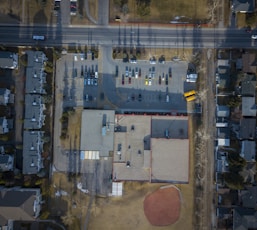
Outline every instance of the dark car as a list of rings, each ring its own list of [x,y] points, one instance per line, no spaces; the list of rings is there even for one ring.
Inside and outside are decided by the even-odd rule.
[[[131,77],[129,77],[128,83],[131,84]]]
[[[135,99],[135,95],[133,93],[131,97],[132,101],[136,100]]]
[[[139,68],[138,76],[141,77],[141,68]]]
[[[161,85],[161,84],[162,79],[160,75],[159,77],[159,85]]]
[[[95,56],[94,57],[94,52],[92,52],[92,60],[94,60]]]
[[[115,71],[115,76],[118,77],[118,66],[116,66]]]
[[[170,66],[169,71],[169,77],[172,78],[172,68]]]
[[[122,75],[122,84],[123,86],[125,82],[124,79],[124,75]]]
[[[138,101],[142,101],[142,94],[140,92],[138,96]]]
[[[165,84],[168,85],[168,75],[166,75]]]

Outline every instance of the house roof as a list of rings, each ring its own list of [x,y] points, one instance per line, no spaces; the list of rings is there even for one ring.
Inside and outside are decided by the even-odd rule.
[[[228,153],[224,152],[217,151],[216,154],[216,171],[219,172],[227,172],[228,170],[228,163],[227,154]]]
[[[244,73],[256,73],[257,62],[256,62],[255,58],[256,58],[254,53],[246,53],[242,55],[243,69],[242,69]]]
[[[11,69],[17,68],[18,64],[18,55],[14,53],[6,51],[0,51],[0,68],[4,68]]]
[[[253,209],[250,209],[238,207],[239,208],[234,208],[233,213],[233,230],[241,230],[256,229],[257,227],[257,211]]]
[[[43,148],[43,140],[42,142],[43,132],[41,131],[24,131],[23,134],[23,174],[36,174],[42,167],[41,155]]]
[[[27,129],[39,129],[43,126],[44,122],[45,116],[43,113],[45,107],[42,101],[42,97],[41,95],[33,94],[26,94],[25,97],[25,111],[24,128]]]
[[[257,207],[257,186],[252,186],[254,187],[247,187],[247,189],[245,190],[243,190],[239,193],[241,193],[242,205],[243,207],[247,208],[251,208],[256,209]]]
[[[218,146],[230,146],[230,132],[229,128],[225,127],[220,127],[222,128],[217,128],[217,134]]]
[[[5,88],[0,88],[0,105],[6,105],[9,101],[10,90]]]
[[[228,67],[229,65],[229,59],[218,59],[217,64],[218,67],[223,66],[224,66]]]
[[[0,171],[8,171],[13,170],[13,157],[9,155],[6,154],[2,155],[4,154],[0,154]]]
[[[255,101],[255,97],[242,97],[242,116],[253,117],[257,116],[256,115],[257,110]]]
[[[240,121],[240,133],[239,138],[243,140],[253,140],[255,138],[256,134],[256,119],[254,118],[242,118]]]
[[[241,95],[243,96],[247,96],[254,97],[255,95],[256,85],[256,81],[243,81],[241,84]]]
[[[246,141],[242,141],[241,151],[240,156],[244,158],[247,161],[255,161],[255,153],[256,155],[255,151],[256,145],[255,141],[251,141],[245,140]]]
[[[31,67],[27,67],[26,70],[26,89],[26,93],[43,94],[45,94],[44,85],[46,82],[46,75],[43,69],[43,66],[40,65],[40,66]],[[36,64],[39,65],[38,63]]]
[[[236,12],[253,12],[255,8],[255,1],[253,0],[233,0],[232,6],[232,10]]]
[[[230,110],[228,106],[220,105],[219,105],[215,108],[217,108],[217,117],[229,117],[230,113]]]
[[[18,220],[34,220],[34,218],[38,216],[40,211],[40,203],[39,201],[41,200],[40,193],[40,189],[25,189],[11,188],[13,189],[0,188],[0,226],[2,226],[6,225],[9,219]]]

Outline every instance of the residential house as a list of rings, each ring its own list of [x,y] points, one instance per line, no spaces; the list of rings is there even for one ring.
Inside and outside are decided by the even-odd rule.
[[[247,97],[255,97],[256,85],[256,78],[254,74],[245,74],[244,78],[241,83],[241,95]]]
[[[242,100],[242,116],[247,117],[255,117],[256,115],[257,110],[255,101],[255,97],[244,97],[243,95]]]
[[[26,94],[25,97],[25,114],[24,125],[24,129],[40,129],[44,124],[45,116],[43,113],[44,109],[45,111],[45,106],[43,102],[42,101],[42,96],[38,94]]]
[[[218,59],[217,62],[217,66],[220,67],[229,67],[230,66],[229,59]]]
[[[228,166],[229,166],[228,161],[228,153],[226,152],[221,151],[217,150],[216,152],[215,150],[216,160],[216,172],[221,172],[219,173],[227,172],[229,171]]]
[[[226,117],[217,117],[216,120],[216,125],[217,129],[219,127],[228,127],[228,121]]]
[[[10,101],[10,90],[5,88],[0,88],[0,105],[7,105]]]
[[[251,186],[253,187],[248,187],[244,190],[240,190],[239,193],[239,199],[241,200],[243,208],[248,208],[257,209],[257,186]]]
[[[33,67],[27,67],[26,72],[26,90],[25,88],[26,93],[37,94],[45,94],[44,84],[46,83],[46,74],[43,69],[41,65],[40,67],[37,68]]]
[[[0,134],[5,134],[9,132],[8,123],[7,119],[4,117],[0,117]]]
[[[257,229],[257,211],[253,209],[243,208],[238,207],[233,209],[233,230],[244,230],[253,229]]]
[[[251,141],[245,140],[241,142],[241,151],[240,156],[246,160],[248,162],[255,161],[256,149],[256,145],[255,141]]]
[[[42,67],[47,60],[47,58],[45,54],[41,51],[34,51],[28,50],[30,51],[26,51],[26,53],[28,57],[28,61],[27,65],[28,67],[32,67],[36,66],[38,67]]]
[[[239,139],[242,140],[254,140],[256,135],[256,119],[254,118],[250,118],[242,117],[240,121],[240,126]]]
[[[40,131],[24,131],[23,134],[23,174],[37,174],[43,166],[43,164],[41,154],[43,150],[43,140],[42,140],[44,132]]]
[[[229,67],[223,66],[219,66],[217,69],[217,71],[216,78],[219,79],[218,84],[219,82],[219,87],[222,88],[228,88],[230,83],[230,80]]]
[[[242,55],[242,59],[243,69],[242,69],[244,73],[256,73],[257,67],[257,63],[255,59],[256,57],[255,58],[255,53],[246,53]]]
[[[230,110],[228,106],[218,105],[216,108],[217,112],[215,113],[217,113],[217,117],[228,118],[230,114]]]
[[[232,4],[231,8],[233,12],[248,13],[254,12],[255,8],[255,0],[232,0]]]
[[[13,156],[6,154],[0,154],[0,172],[11,171],[13,170],[13,166],[14,160]]]
[[[9,69],[16,69],[18,66],[18,54],[16,54],[11,52],[5,51],[0,51],[0,68]]]
[[[221,127],[223,128],[217,128],[217,136],[218,146],[230,146],[230,129],[226,127]]]
[[[39,217],[41,209],[41,202],[42,198],[41,196],[40,189],[34,188],[16,188],[18,187],[11,188],[7,188],[1,187],[0,190],[0,229],[12,229],[12,222],[16,220],[30,221],[34,220]]]

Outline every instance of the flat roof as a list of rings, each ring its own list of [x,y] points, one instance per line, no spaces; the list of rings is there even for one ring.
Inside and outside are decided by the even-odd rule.
[[[188,183],[189,152],[188,127],[188,117],[158,116],[136,115],[116,115],[115,122],[114,144],[113,165],[113,179],[119,181],[125,180],[161,182],[173,182]],[[169,138],[165,138],[165,130],[169,129]]]
[[[178,183],[187,183],[189,180],[189,139],[173,139],[155,138],[151,139],[152,160],[151,181],[154,182],[163,181],[167,182],[168,181]]]
[[[114,121],[115,115],[114,110],[85,110],[82,112],[81,135],[80,150],[85,151],[99,151],[100,157],[107,157],[113,151],[114,135]]]
[[[154,138],[165,138],[167,133],[169,136],[169,138],[178,139],[187,139],[188,137],[188,117],[186,116],[173,116],[175,117],[167,116],[152,116],[151,129],[151,137]]]
[[[114,160],[113,169],[113,177],[117,180],[139,180],[148,181],[150,178],[150,144],[151,122],[151,116],[141,115],[116,115],[116,131],[114,134],[114,147],[113,162]],[[127,167],[127,162],[130,162],[130,167]]]

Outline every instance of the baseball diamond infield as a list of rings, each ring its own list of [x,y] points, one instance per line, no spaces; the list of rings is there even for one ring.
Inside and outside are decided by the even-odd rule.
[[[170,225],[174,223],[179,219],[181,206],[180,208],[180,193],[178,189],[174,186],[165,186],[152,193],[147,196],[146,197],[144,201],[144,211],[145,215],[150,223],[155,226],[165,226]]]

